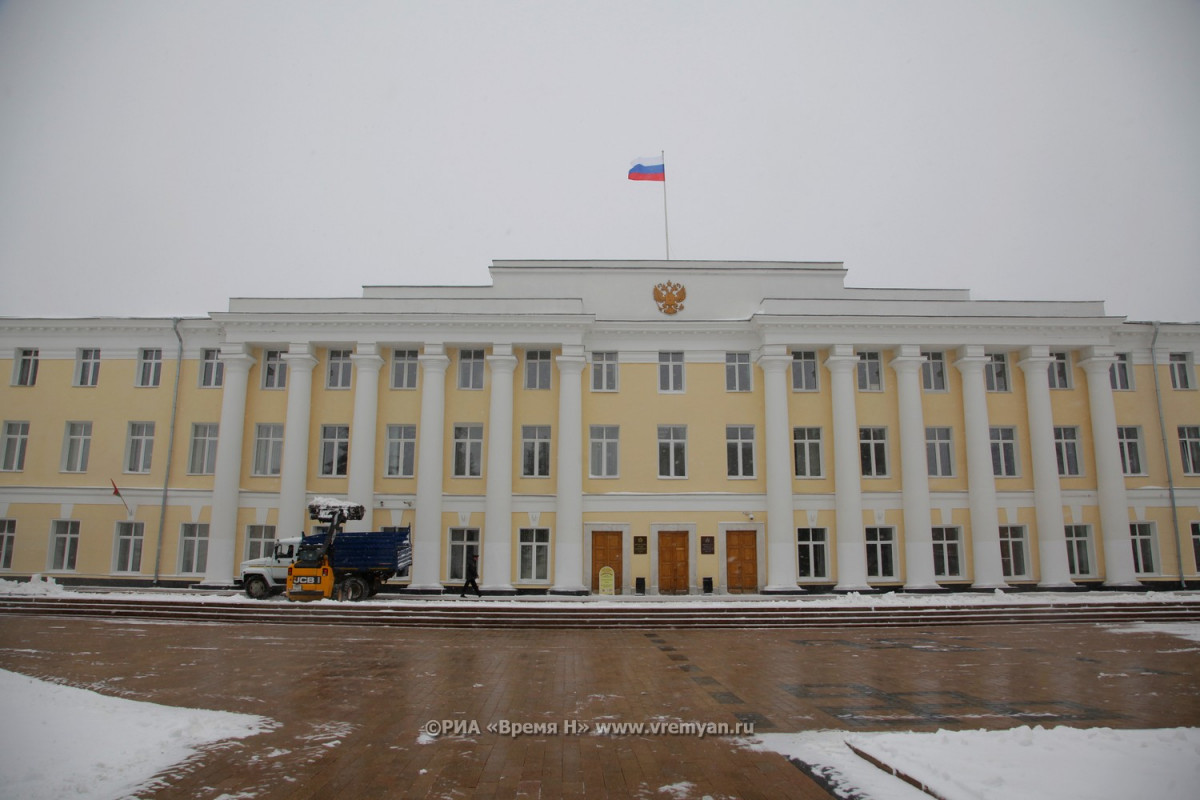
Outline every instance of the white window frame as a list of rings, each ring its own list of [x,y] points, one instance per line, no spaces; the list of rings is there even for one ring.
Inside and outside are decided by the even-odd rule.
[[[387,428],[387,435],[385,473],[385,477],[398,478],[412,478],[415,474],[416,444],[416,424],[389,424]]]
[[[465,581],[465,574],[466,558],[472,555],[478,556],[480,552],[480,532],[479,528],[459,527],[453,527],[448,530],[448,548],[447,581],[460,582]]]
[[[1077,578],[1086,578],[1095,577],[1096,571],[1091,526],[1086,524],[1066,524],[1064,530],[1070,576]]]
[[[136,386],[140,388],[154,388],[160,386],[163,362],[161,348],[141,348],[139,352],[139,359]]]
[[[1058,471],[1059,477],[1078,477],[1082,475],[1082,463],[1080,455],[1079,429],[1074,426],[1055,426],[1053,429],[1055,441],[1055,447]]]
[[[1022,579],[1028,579],[1030,566],[1028,534],[1025,525],[999,525],[999,536],[1003,574],[1005,578]],[[1018,561],[1021,570],[1017,571]]]
[[[1011,383],[1008,357],[1008,353],[993,353],[988,355],[988,360],[985,364],[985,387],[988,392],[1005,393],[1011,391]]]
[[[1055,351],[1050,353],[1051,361],[1047,366],[1049,388],[1053,390],[1068,390],[1072,388],[1072,367],[1070,353],[1066,351]]]
[[[457,385],[458,389],[472,391],[484,389],[485,358],[485,350],[476,348],[463,348],[458,351],[458,364]]]
[[[1130,523],[1130,537],[1133,555],[1135,574],[1143,576],[1153,576],[1158,574],[1158,546],[1156,522],[1137,521]]]
[[[89,458],[92,433],[92,421],[66,421],[65,426],[61,471],[67,473],[83,473],[87,471]]]
[[[519,556],[518,561],[519,566],[518,579],[525,583],[549,583],[550,547],[550,528],[536,527],[533,528],[520,528],[518,535]]]
[[[125,460],[125,473],[148,474],[152,468],[153,453],[155,433],[155,422],[131,421],[127,428],[127,438]]]
[[[861,426],[859,430],[860,468],[862,477],[870,479],[885,478],[889,477],[888,441],[887,428],[883,426]]]
[[[54,519],[51,524],[51,531],[47,561],[47,571],[58,572],[75,572],[77,563],[80,534],[80,521],[71,519]]]
[[[23,348],[16,351],[12,378],[12,386],[19,386],[32,387],[36,385],[39,362],[39,348]]]
[[[1182,390],[1188,390],[1196,388],[1192,378],[1193,368],[1191,353],[1186,352],[1176,353],[1169,353],[1168,362],[1173,389]]]
[[[1192,522],[1190,526],[1192,547],[1192,551],[1194,562],[1194,568],[1197,573],[1200,573],[1200,522]]]
[[[180,530],[180,540],[178,570],[180,575],[193,575],[202,574],[206,571],[209,542],[209,523],[182,523]]]
[[[276,537],[276,526],[264,524],[252,524],[247,525],[244,551],[246,560],[269,557],[273,556]]]
[[[216,458],[219,429],[218,423],[193,423],[191,443],[188,464],[188,475],[210,475],[215,473]]]
[[[596,392],[615,392],[619,390],[619,368],[618,351],[596,351],[591,354],[592,364],[592,376],[591,391]]]
[[[658,479],[687,479],[687,425],[671,425],[657,425],[658,437]]]
[[[948,426],[933,426],[925,428],[927,459],[927,476],[932,477],[954,477],[953,450],[953,428]]]
[[[12,518],[0,518],[0,570],[11,570],[15,548],[16,520]]]
[[[528,390],[548,390],[552,389],[553,355],[551,350],[526,350],[525,355],[524,388]]]
[[[591,425],[589,429],[589,477],[599,479],[612,479],[619,478],[620,428],[616,425]]]
[[[419,354],[417,350],[411,349],[394,349],[393,354],[390,381],[390,387],[395,390],[414,390],[418,387],[419,364]]]
[[[453,437],[454,454],[452,475],[456,478],[482,478],[483,448],[483,425],[479,423],[458,423],[453,426]]]
[[[989,436],[993,468],[993,477],[1004,478],[1020,477],[1020,463],[1017,449],[1016,432],[1015,426],[992,426],[989,430]]]
[[[753,391],[750,352],[727,352],[725,356],[726,392],[749,392]]]
[[[822,427],[796,426],[793,429],[793,472],[796,478],[809,479],[817,479],[824,478],[823,460]]]
[[[816,351],[792,351],[792,391],[797,392],[818,392],[820,387],[820,368]]]
[[[896,579],[897,563],[897,541],[895,528],[891,526],[867,526],[864,530],[864,535],[866,547],[866,574],[869,579],[875,579],[883,581]]]
[[[137,521],[131,521],[123,520],[116,523],[114,535],[114,545],[112,569],[113,573],[140,573],[144,542],[144,523]]]
[[[1115,391],[1130,391],[1134,389],[1133,378],[1132,358],[1130,353],[1115,353],[1116,361],[1110,365],[1110,386]]]
[[[327,350],[326,390],[348,390],[352,388],[353,365],[353,349],[338,348]]]
[[[216,348],[209,348],[201,350],[201,361],[199,375],[199,388],[218,388],[223,387],[224,363],[220,358],[220,350]]]
[[[549,478],[551,474],[550,456],[551,452],[551,425],[523,425],[521,429],[522,441],[522,478]]]
[[[865,392],[882,392],[884,388],[884,381],[881,351],[864,351],[858,353],[857,376],[858,390]]]
[[[255,427],[255,443],[254,458],[252,466],[252,475],[260,477],[272,477],[281,475],[284,429],[284,423],[257,423]]]
[[[1194,426],[1184,425],[1177,428],[1180,447],[1181,463],[1184,475],[1200,475],[1200,426]]]
[[[0,454],[0,472],[20,472],[24,470],[30,430],[30,421],[6,420],[3,424],[3,445]]]
[[[951,580],[963,578],[963,545],[962,532],[959,526],[938,525],[932,527],[931,531],[933,552],[934,572],[935,578]]]
[[[745,425],[731,424],[726,426],[726,455],[727,477],[733,479],[752,479],[756,477],[755,465],[756,461],[755,430],[754,425]]]
[[[948,384],[945,355],[944,351],[922,351],[925,360],[922,366],[922,376],[923,388],[925,392],[948,392]]]
[[[829,577],[829,539],[827,529],[822,527],[797,527],[797,578],[799,582],[827,581]],[[804,569],[807,564],[810,574],[804,574]]]
[[[273,349],[263,350],[262,388],[268,390],[282,390],[287,388],[288,366],[285,357],[287,350]]]
[[[1142,438],[1142,431],[1140,426],[1117,426],[1117,437],[1123,475],[1128,476],[1137,476],[1146,475],[1143,453]]]
[[[321,424],[321,458],[319,470],[319,476],[324,477],[342,478],[348,476],[348,467],[350,436],[350,426],[343,424]]]
[[[683,351],[659,351],[658,356],[658,366],[659,374],[658,387],[659,393],[683,393],[685,389],[685,359]]]
[[[97,387],[100,370],[101,349],[96,348],[79,348],[76,352],[75,387],[88,388]]]

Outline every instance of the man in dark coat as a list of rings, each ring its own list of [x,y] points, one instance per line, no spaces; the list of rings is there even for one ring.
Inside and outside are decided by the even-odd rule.
[[[460,597],[465,597],[468,589],[473,589],[477,596],[482,597],[481,592],[477,583],[478,574],[477,555],[472,553],[467,560],[465,580]]]

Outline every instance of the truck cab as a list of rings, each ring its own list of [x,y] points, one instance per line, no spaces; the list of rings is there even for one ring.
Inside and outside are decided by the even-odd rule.
[[[296,555],[296,550],[302,541],[299,536],[275,541],[271,555],[243,561],[240,566],[241,584],[246,594],[253,599],[266,599],[274,595],[284,592],[287,584],[288,571]]]

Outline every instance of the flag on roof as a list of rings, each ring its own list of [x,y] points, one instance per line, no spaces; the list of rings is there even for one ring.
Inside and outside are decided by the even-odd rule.
[[[628,180],[653,181],[665,181],[665,168],[662,154],[654,156],[636,159],[632,164],[628,174]]]

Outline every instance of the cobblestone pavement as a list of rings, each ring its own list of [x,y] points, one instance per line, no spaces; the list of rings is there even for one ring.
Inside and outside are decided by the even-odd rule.
[[[158,777],[147,797],[364,798],[670,798],[825,798],[829,796],[782,756],[738,747],[736,737],[656,734],[597,736],[597,722],[753,723],[758,733],[840,728],[849,731],[1005,728],[1021,725],[1139,728],[1200,725],[1200,645],[1160,633],[1115,633],[1106,625],[1086,624],[796,631],[664,630],[423,630],[330,626],[183,624],[34,617],[0,618],[0,668],[109,694],[170,705],[260,714],[280,723],[274,730],[248,739],[209,747],[185,764]],[[508,723],[556,725],[557,731],[515,737],[486,729]],[[421,733],[428,720],[456,720],[461,731],[434,738]],[[659,790],[686,782],[677,795]]]

